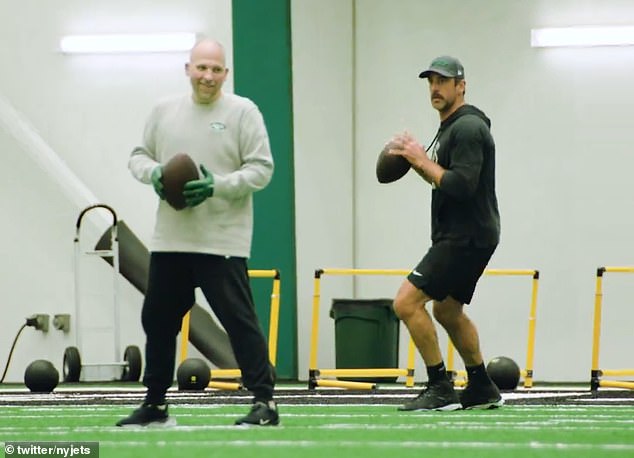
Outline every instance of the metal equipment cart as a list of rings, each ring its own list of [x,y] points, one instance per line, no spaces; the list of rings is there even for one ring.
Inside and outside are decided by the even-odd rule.
[[[120,361],[121,352],[119,323],[120,319],[119,288],[119,253],[117,229],[117,216],[115,212],[110,206],[103,204],[96,204],[85,208],[79,215],[76,224],[74,243],[75,323],[76,323],[75,338],[75,346],[66,347],[63,358],[63,381],[68,382],[91,381],[138,381],[141,374],[142,357],[140,349],[136,346],[132,345],[127,346]],[[80,296],[80,257],[81,253],[80,238],[80,231],[82,220],[87,213],[96,209],[105,209],[111,214],[113,222],[111,229],[111,249],[85,251],[84,254],[105,258],[112,257],[113,274],[114,318],[113,324],[114,362],[83,364],[80,353],[82,346],[82,310]]]

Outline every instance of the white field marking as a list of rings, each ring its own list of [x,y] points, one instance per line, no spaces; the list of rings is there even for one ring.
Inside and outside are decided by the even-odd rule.
[[[598,420],[591,418],[585,419],[560,417],[562,418],[545,418],[525,420],[517,420],[513,419],[513,424],[506,421],[496,423],[505,424],[510,426],[514,424],[542,426],[553,425],[560,427],[566,424],[595,424],[614,423],[627,425],[634,424],[634,419],[618,417],[609,417]],[[465,421],[446,421],[434,422],[438,425],[450,426],[459,426],[477,423],[476,419],[474,418]],[[495,424],[483,420],[482,424]],[[502,419],[509,420],[508,418],[500,418]],[[485,417],[489,419],[493,417]]]
[[[1,398],[13,401],[24,401],[28,400],[45,401],[50,401],[70,399],[92,399],[99,398],[104,400],[115,399],[134,399],[143,397],[144,391],[139,390],[135,391],[122,389],[121,392],[105,392],[101,393],[93,391],[79,392],[75,391],[69,392],[58,391],[48,394],[39,393],[34,395],[28,391],[21,392],[9,392]],[[192,393],[172,392],[168,391],[168,399],[188,398],[207,398],[211,396],[217,400],[228,400],[245,399],[245,395],[220,395],[212,391],[206,391],[198,393]],[[519,392],[502,393],[503,399],[533,399],[557,397],[562,396],[562,392]],[[383,393],[377,394],[373,393],[361,394],[343,394],[339,397],[335,394],[327,395],[331,398],[352,399],[386,399],[407,397],[408,395],[401,392],[396,394]],[[285,393],[278,395],[283,398],[322,399],[324,395],[319,393],[308,393],[289,394]],[[588,391],[565,392],[566,397],[575,396],[589,396]],[[413,398],[419,390],[415,390],[410,394]]]
[[[94,393],[105,392],[103,393],[120,391],[123,392],[135,392],[133,391],[144,393],[147,389],[143,386],[119,387],[115,386],[111,387],[103,386],[80,386],[82,385],[70,386],[59,385],[55,388],[53,393],[37,393],[42,396],[53,395],[60,393],[73,393],[90,392]],[[22,393],[26,394],[31,393],[30,390],[25,387],[24,388],[0,389],[0,393]]]
[[[614,416],[589,417],[585,418],[573,417],[540,417],[522,418],[497,415],[488,415],[480,417],[436,417],[438,421],[428,422],[419,422],[431,416],[412,415],[408,416],[380,414],[376,415],[366,414],[321,414],[287,413],[281,418],[304,419],[352,420],[367,420],[390,419],[399,420],[399,423],[390,423],[375,425],[379,427],[392,425],[396,426],[400,425],[416,427],[440,427],[469,428],[473,426],[482,427],[540,427],[553,426],[557,428],[599,426],[623,425],[631,428],[634,423],[634,418]],[[201,419],[232,419],[241,413],[215,413],[213,414],[181,414],[171,415],[175,420],[190,418]],[[56,419],[61,418],[79,418],[75,415],[25,416],[15,416],[9,415],[2,418],[12,419],[35,418],[39,419],[46,418]],[[117,415],[89,415],[81,415],[81,418],[103,418],[116,419]],[[10,428],[21,429],[26,429],[31,427],[0,426],[0,431]],[[348,423],[352,426],[365,427],[366,423]],[[65,426],[52,426],[49,428],[68,428]],[[96,429],[104,425],[95,425]],[[40,426],[33,426],[33,428],[43,428]],[[324,425],[314,425],[319,427]]]
[[[3,406],[0,402],[0,406],[4,411],[25,412],[45,412],[49,411],[60,412],[64,411],[71,412],[83,412],[88,410],[95,411],[111,411],[115,408],[127,409],[132,408],[137,408],[139,404],[118,404],[114,405],[94,404],[70,405],[13,405]],[[285,404],[278,402],[278,407],[283,407],[285,411],[290,410],[299,409],[303,410],[308,409],[320,410],[324,408],[344,408],[352,411],[363,410],[371,407],[388,410],[392,410],[396,411],[397,404]],[[234,407],[242,410],[250,405],[249,403],[239,404],[207,404],[169,403],[171,411],[178,410],[202,410],[225,409]],[[592,409],[595,409],[600,407],[607,408],[606,406],[582,406],[576,405],[568,408],[568,411]],[[503,409],[517,411],[525,408],[528,406],[507,406]],[[558,410],[563,410],[562,407],[553,407],[553,411]],[[610,406],[609,409],[612,410],[618,406]],[[634,409],[634,405],[629,407]]]
[[[634,423],[634,419],[615,417],[598,419],[576,419],[567,418],[555,419],[533,419],[525,421],[518,421],[511,419],[514,423],[509,423],[509,418],[486,416],[479,423],[474,417],[467,420],[445,421],[436,421],[432,423],[399,423],[399,424],[425,427],[427,424],[431,427],[462,427],[467,428],[480,425],[487,427],[506,426],[510,428],[519,427],[536,427],[555,426],[559,428],[572,427],[599,427],[615,425],[621,425],[631,427]],[[340,414],[331,415],[288,414],[281,418],[322,418],[330,420],[376,419],[381,418],[395,418],[393,416],[347,415]],[[216,419],[235,418],[238,414],[227,414],[197,415],[173,415],[176,420],[187,418],[206,419]],[[0,431],[10,429],[26,430],[32,427],[2,426]],[[89,416],[93,418],[111,418],[116,421],[117,416]],[[44,417],[21,417],[7,416],[6,419],[38,418]],[[51,418],[78,418],[75,416],[51,416]],[[64,426],[52,426],[49,428],[67,428]],[[353,423],[361,427],[366,423]],[[95,425],[96,429],[103,426]],[[32,428],[42,428],[40,425]],[[394,422],[389,425],[396,425]]]
[[[63,414],[50,412],[52,413],[49,415],[12,415],[8,414],[1,417],[4,419],[13,419],[17,420],[22,419],[42,419],[46,418],[57,419],[71,418],[75,419],[80,418],[104,418],[113,417],[113,412],[107,413],[98,414],[88,413],[76,414],[64,413]]]
[[[569,401],[574,402],[579,402],[598,403],[602,402],[613,403],[611,402],[617,403],[621,403],[625,400],[621,398],[587,398],[585,399],[572,399]],[[615,407],[622,407],[620,406],[614,406]],[[609,406],[612,408],[613,406]]]
[[[634,410],[634,406],[623,405],[609,406],[594,405],[582,406],[577,405],[551,406],[523,405],[525,406],[508,406],[484,413],[488,417],[501,415],[510,417],[527,414],[548,417],[555,416],[559,413],[564,414],[577,413],[582,415],[586,414],[593,418],[604,416],[611,417],[612,415],[605,413],[597,413],[598,409],[611,412]],[[286,413],[295,410],[319,410],[336,407],[363,415],[373,416],[380,415],[400,415],[404,416],[427,415],[441,416],[443,413],[422,411],[406,413],[397,413],[396,405],[366,404],[278,404]],[[120,404],[107,406],[102,404],[94,405],[87,404],[79,406],[6,406],[4,411],[24,412],[28,413],[39,412],[49,412],[56,415],[62,412],[112,412],[114,408],[124,410],[137,407],[137,405]],[[181,404],[175,403],[170,405],[173,411],[178,412],[182,410],[214,410],[229,409],[242,411],[248,404]],[[467,416],[472,417],[476,411],[468,411],[458,410],[447,414],[453,417],[460,416]],[[370,408],[390,412],[378,414],[362,412]]]
[[[223,425],[192,425],[182,426],[145,428],[141,427],[135,428],[122,428],[114,426],[66,427],[51,427],[43,428],[39,427],[21,428],[14,427],[6,428],[0,428],[0,433],[11,434],[13,438],[23,436],[32,437],[33,432],[37,432],[39,436],[46,435],[63,436],[68,434],[83,433],[119,432],[144,434],[145,435],[156,433],[163,435],[175,433],[224,430],[229,431],[237,431],[246,429],[230,424]],[[340,423],[324,425],[294,425],[290,428],[283,424],[278,429],[291,429],[295,431],[306,430],[364,431],[368,430],[379,431],[411,430],[420,431],[438,430],[440,425],[426,424],[413,425],[408,424],[374,425],[345,424]],[[544,425],[532,425],[528,426],[500,424],[496,425],[484,424],[480,425],[465,425],[453,429],[459,431],[493,431],[497,430],[504,431],[512,430],[517,431],[538,431],[544,429]],[[631,426],[617,427],[558,427],[558,431],[589,432],[609,432],[618,433],[631,431]]]
[[[610,402],[609,409],[633,409],[634,405],[622,404],[623,399],[603,400],[592,400],[592,404],[582,405],[578,404],[554,405],[507,405],[502,409],[516,412],[524,410],[530,411],[547,409],[551,412],[556,411],[572,412],[576,410],[581,411],[607,407],[603,402]],[[1,400],[12,401],[6,397],[1,397],[0,406],[6,409],[24,409],[32,411],[51,409],[65,409],[81,411],[87,409],[95,410],[102,409],[110,409],[114,407],[127,408],[137,408],[141,401],[132,400],[122,404],[108,405],[101,403],[95,404],[89,403],[78,405],[68,405],[52,403],[33,406],[22,404],[17,405],[3,404]],[[278,405],[286,409],[291,408],[337,408],[358,409],[370,407],[396,408],[398,404],[377,402],[369,403],[311,403],[307,402],[299,404],[294,403],[286,404],[283,399],[277,399]],[[197,403],[190,400],[182,401],[168,399],[168,403],[174,408],[203,409],[224,408],[232,406],[242,407],[251,405],[249,399],[239,403],[231,402],[222,403],[221,399],[213,398],[214,403]],[[580,399],[570,401],[579,403],[590,401]],[[18,402],[26,402],[23,398]]]
[[[422,411],[406,413],[399,412],[395,410],[381,413],[370,412],[331,413],[325,412],[294,412],[285,407],[279,414],[284,417],[295,417],[304,418],[308,417],[323,418],[404,418],[412,419],[433,417],[439,419],[451,419],[452,424],[455,420],[464,419],[471,422],[479,418],[523,419],[526,415],[518,415],[526,412],[510,412],[505,409],[484,412],[480,415],[475,414],[471,411],[437,412]],[[580,411],[576,410],[563,410],[543,412],[530,412],[530,419],[546,419],[561,420],[571,419],[569,413],[576,413],[574,420],[586,418],[590,420],[599,419],[620,419],[622,415],[600,414],[587,410]],[[243,408],[228,412],[219,412],[209,413],[201,412],[191,413],[181,412],[177,407],[170,411],[176,417],[209,417],[234,415],[238,412],[242,412]],[[634,416],[634,409],[631,410]]]
[[[3,396],[0,400],[0,407],[8,409],[35,411],[45,411],[51,409],[59,410],[64,409],[76,411],[119,408],[127,409],[138,407],[139,403],[108,405],[102,403],[96,404],[67,405],[53,404],[33,406],[23,405],[3,405],[2,400],[7,398]],[[369,408],[389,408],[396,409],[397,404],[389,403],[317,403],[287,404],[278,400],[277,405],[286,409],[293,409],[298,408],[302,409],[321,408],[344,408],[352,410]],[[608,407],[600,404],[593,405],[560,405],[556,406],[546,405],[508,405],[496,411],[516,412],[546,409],[550,412],[557,412],[590,411],[590,409],[604,409]],[[249,399],[239,403],[215,403],[205,404],[186,402],[172,402],[168,401],[172,409],[185,408],[190,409],[207,409],[232,407],[243,408],[250,405]],[[634,409],[634,405],[610,405],[608,409]],[[455,415],[463,411],[459,410],[449,413]],[[220,401],[220,399],[214,397],[214,401]],[[614,402],[622,402],[622,400],[614,400]],[[438,411],[431,414],[439,415]]]
[[[53,417],[57,417],[70,416],[75,417],[94,416],[98,416],[101,414],[93,412],[99,412],[110,413],[111,416],[114,408],[104,409],[98,409],[87,405],[86,408],[80,408],[66,409],[60,406],[55,407],[43,408],[36,407],[19,409],[17,412],[25,412],[23,413],[17,413],[12,415],[13,418],[40,418],[48,416]],[[120,406],[124,410],[130,410],[139,406]],[[3,418],[9,418],[9,414],[1,416]],[[46,415],[47,411],[51,414]],[[33,414],[39,412],[38,415]]]
[[[563,443],[559,442],[555,443],[533,441],[525,442],[444,441],[368,441],[363,439],[358,441],[327,441],[263,440],[241,440],[225,441],[221,440],[191,441],[157,441],[150,444],[154,446],[176,449],[184,449],[194,447],[227,447],[244,448],[248,447],[303,448],[359,448],[363,449],[374,448],[383,448],[396,449],[400,448],[417,449],[504,449],[526,450],[535,449],[541,450],[602,451],[634,451],[634,444],[615,444]],[[100,447],[117,448],[141,447],[145,448],[149,445],[148,441],[105,441],[100,441]],[[165,432],[165,428],[157,428],[153,430],[143,429],[126,429],[125,432],[146,432],[150,431]],[[234,431],[241,429],[233,427]],[[0,442],[3,446],[5,442]]]
[[[482,418],[519,419],[528,411],[532,420],[538,419],[564,422],[571,421],[586,421],[590,422],[619,420],[624,421],[634,421],[629,419],[623,419],[618,415],[612,415],[608,413],[596,413],[597,406],[577,407],[566,407],[550,408],[546,411],[535,412],[533,408],[523,408],[515,409],[503,408],[498,410],[482,413]],[[421,412],[400,413],[395,410],[383,413],[365,412],[337,413],[310,412],[306,413],[293,413],[292,410],[314,406],[296,405],[283,406],[282,416],[304,418],[308,417],[321,418],[389,418],[394,417],[413,418],[431,417],[452,419],[451,424],[455,424],[455,420],[466,417],[470,423],[479,417],[471,411],[459,411],[446,413],[419,411]],[[59,407],[20,407],[19,412],[29,412],[26,414],[20,413],[12,414],[6,413],[2,417],[15,419],[24,418],[74,418],[78,416],[87,418],[94,417],[108,417],[113,415],[112,407],[73,407],[69,408]],[[239,415],[245,408],[241,405],[233,405],[229,406],[219,405],[198,406],[186,407],[189,409],[205,411],[193,413],[182,412],[183,406],[172,406],[172,412],[175,417],[225,417]],[[233,408],[231,411],[210,413],[206,411]],[[570,418],[570,413],[576,413],[575,418]],[[363,408],[376,407],[376,405],[368,405]],[[324,405],[318,407],[333,407],[330,405]],[[617,408],[609,407],[616,412]],[[125,406],[117,406],[125,410]],[[630,406],[630,410],[634,412],[634,408]]]
[[[461,417],[475,418],[474,411],[458,411],[446,413],[424,411],[405,413],[397,413],[395,405],[360,404],[354,405],[319,404],[299,405],[290,405],[278,404],[282,410],[284,416],[302,414],[293,414],[292,411],[298,409],[344,408],[356,413],[345,414],[325,413],[307,413],[306,416],[317,416],[330,417],[336,415],[355,415],[359,417],[393,416],[397,415],[413,417],[418,416],[436,416],[447,415],[452,418]],[[589,406],[509,406],[482,414],[489,418],[493,417],[512,418],[527,414],[534,418],[555,418],[560,415],[565,417],[572,413],[576,413],[578,417],[586,416],[590,418],[613,418],[614,416],[607,413],[596,413],[598,409],[606,410],[606,406],[591,405]],[[31,413],[44,413],[49,412],[54,417],[75,412],[81,416],[86,412],[112,412],[114,407],[124,410],[136,408],[138,405],[120,405],[114,406],[92,405],[85,405],[81,406],[8,406],[3,417],[8,418],[8,411],[28,413],[12,415],[16,418],[32,418]],[[235,408],[235,412],[242,412],[247,404],[239,404],[223,405],[219,404],[199,405],[193,405],[171,404],[172,413],[179,416],[193,415],[179,411],[186,409],[191,410],[201,410],[205,411]],[[608,410],[620,413],[624,411],[634,410],[634,406],[610,406]],[[377,407],[391,411],[388,413],[366,413],[357,411]],[[213,415],[202,412],[195,415]],[[40,414],[38,418],[44,416]]]
[[[510,424],[505,422],[459,423],[422,423],[414,424],[408,423],[373,425],[354,423],[331,423],[323,425],[287,425],[282,419],[282,425],[294,429],[355,430],[435,430],[446,427],[456,430],[476,430],[480,431],[493,430],[537,431],[553,425],[559,431],[611,431],[615,432],[626,431],[632,431],[633,421],[617,421],[600,424],[586,423],[581,424],[575,423],[563,425],[550,423],[530,422],[518,424]],[[62,434],[74,432],[98,432],[110,429],[114,431],[126,431],[130,429],[117,427],[113,425],[75,426],[55,426],[43,427],[39,426],[19,427],[12,426],[0,427],[0,433],[8,433],[28,436],[34,431],[41,433]],[[138,428],[145,431],[188,431],[224,429],[236,429],[235,425],[229,423],[221,425],[214,424],[204,425],[178,425],[168,428]]]
[[[420,390],[415,390],[410,394],[401,392],[394,394],[386,393],[341,394],[343,395],[331,394],[328,395],[329,398],[354,399],[380,399],[401,398],[410,396],[414,397],[418,394]],[[560,397],[564,395],[562,392],[512,392],[501,394],[504,399],[528,399],[543,398]],[[244,399],[245,395],[220,395],[208,391],[199,393],[168,393],[168,397],[185,397],[189,398],[196,397],[205,398],[212,394],[214,399]],[[283,398],[289,398],[322,399],[325,395],[318,393],[304,393],[292,394],[285,393],[278,395]],[[566,392],[564,396],[589,396],[589,391],[578,391],[576,392]],[[118,396],[118,394],[110,394],[110,396]],[[137,396],[137,394],[131,394],[130,395]]]
[[[533,411],[546,409],[550,412],[571,412],[576,411],[580,412],[601,409],[634,409],[634,404],[617,404],[620,400],[616,400],[608,406],[600,403],[583,405],[579,404],[551,405],[507,405],[495,411],[505,411],[518,413],[524,411]],[[76,411],[94,410],[120,408],[126,409],[137,408],[141,402],[121,403],[107,405],[103,403],[94,404],[90,403],[78,405],[52,404],[42,404],[33,406],[24,404],[14,405],[5,405],[0,401],[0,407],[6,410],[12,410],[45,411],[49,409]],[[370,407],[373,408],[396,409],[399,404],[391,403],[308,403],[292,403],[288,404],[278,399],[277,404],[285,410],[292,409],[302,409],[343,408],[351,410],[362,410]],[[250,406],[250,400],[238,403],[233,402],[223,403],[214,398],[214,403],[196,403],[167,400],[171,408],[176,409],[184,408],[191,409],[210,409],[234,407],[243,409]],[[454,414],[465,411],[459,410],[450,413]]]
[[[71,385],[60,384],[55,388],[55,392],[65,391],[68,392],[97,392],[101,391],[105,392],[122,391],[128,392],[132,391],[145,392],[146,388],[141,385],[121,386],[111,385],[107,383],[102,385],[92,383],[88,385],[80,384]],[[532,388],[525,388],[521,385],[516,388],[515,392],[525,392],[532,393],[536,391],[545,392],[553,392],[584,391],[578,385],[540,386],[535,386]],[[393,385],[380,385],[376,391],[381,393],[395,391],[410,391],[414,392],[423,388],[423,385],[419,384],[413,387],[407,387],[403,384],[395,384]],[[289,391],[307,391],[307,383],[300,383],[293,385],[279,384],[275,387],[280,390]],[[0,393],[30,393],[26,387],[13,387],[11,388],[1,388]],[[318,387],[314,392],[331,392],[336,393],[344,391],[342,388],[334,387]],[[621,391],[621,388],[602,387],[601,391]],[[168,389],[168,393],[179,393],[178,387],[175,385]],[[224,391],[222,390],[206,389],[207,392]]]
[[[484,413],[481,417],[469,414],[451,412],[444,416],[438,412],[425,412],[421,411],[407,414],[397,413],[306,413],[281,412],[282,417],[297,418],[357,418],[361,419],[392,418],[398,417],[412,419],[433,417],[439,419],[445,418],[447,421],[436,423],[457,424],[462,419],[469,423],[473,423],[477,418],[488,419],[504,419],[520,421],[523,417],[501,413]],[[553,423],[582,422],[589,423],[615,421],[630,423],[634,423],[634,419],[626,418],[619,416],[605,414],[597,415],[589,411],[587,416],[578,415],[573,418],[567,415],[561,415],[546,413],[532,414],[529,421],[538,419],[542,422],[548,420]],[[27,415],[19,414],[15,415],[9,414],[3,415],[3,418],[11,419],[60,418],[97,418],[112,417],[114,413],[81,413],[80,415],[50,410],[50,415]],[[206,413],[202,412],[192,413],[180,412],[175,408],[171,415],[177,418],[193,417],[198,418],[219,418],[232,417],[243,413],[243,409],[229,412]]]
[[[90,412],[112,412],[113,408],[120,407],[124,408],[127,407],[123,405],[111,406],[98,405],[96,406],[26,406],[13,406],[11,409],[22,412],[62,412],[76,412],[81,413],[89,411]]]
[[[233,447],[261,447],[318,448],[322,449],[326,447],[338,448],[342,447],[367,449],[372,448],[383,448],[396,449],[400,448],[421,449],[515,449],[524,450],[529,449],[552,450],[634,451],[634,444],[599,444],[577,443],[550,443],[534,441],[522,442],[442,441],[369,441],[365,440],[353,441],[315,441],[271,440],[197,441],[170,441],[153,442],[155,446],[177,449],[193,447],[216,447],[220,446]],[[147,447],[148,443],[144,441],[100,441],[100,446],[116,448],[131,447]]]
[[[555,393],[521,392],[512,392],[508,393],[501,393],[503,399],[508,400],[527,399],[560,397],[564,394],[560,393]],[[590,394],[586,391],[581,391],[577,392],[566,392],[565,395],[566,397],[577,396],[582,396]]]
[[[238,431],[246,429],[232,424],[220,425],[188,425],[184,426],[178,425],[173,426],[135,427],[128,427],[124,428],[112,425],[104,426],[60,427],[39,427],[19,428],[15,427],[5,428],[0,428],[0,432],[10,433],[14,436],[31,435],[33,431],[36,431],[40,437],[47,434],[60,436],[59,435],[79,433],[89,433],[104,432],[148,434],[157,433],[163,435],[170,433],[177,433],[199,431],[225,430]],[[312,429],[308,425],[295,429]]]
[[[312,426],[312,428],[330,430],[328,429],[339,430],[437,430],[447,425],[436,424],[393,424],[379,425],[335,423],[326,425]],[[480,431],[489,430],[510,430],[523,431],[544,430],[546,425],[542,423],[526,424],[515,424],[511,425],[507,423],[457,424],[451,423],[450,426],[455,430],[476,430]],[[596,427],[592,426],[561,426],[557,425],[557,431],[599,431],[603,432],[608,431],[618,432],[623,431],[631,431],[631,426],[614,427],[610,426],[605,427],[601,426]]]
[[[112,412],[114,408],[128,409],[138,407],[138,404],[132,404],[128,405],[124,404],[110,405],[107,406],[102,404],[94,405],[85,404],[80,406],[26,406],[22,405],[18,406],[6,406],[4,409],[28,412],[58,412],[62,411],[73,412],[97,411]],[[186,407],[189,409],[216,409],[228,407],[228,405],[214,404],[202,405],[198,404],[190,406],[182,404],[170,404],[170,408],[179,408]]]

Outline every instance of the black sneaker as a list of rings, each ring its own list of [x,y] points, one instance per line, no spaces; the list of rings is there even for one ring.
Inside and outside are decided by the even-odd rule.
[[[167,404],[159,405],[155,405],[144,403],[138,408],[134,410],[131,415],[117,422],[116,426],[124,427],[135,426],[174,426],[177,422],[171,417],[169,417]]]
[[[248,425],[271,426],[279,425],[279,416],[276,404],[273,400],[266,403],[258,401],[254,403],[249,413],[245,416],[235,421],[235,425]]]
[[[451,382],[447,381],[445,382],[437,382],[432,384],[428,384],[424,390],[414,399],[405,403],[397,409],[400,411],[432,410],[441,411],[451,411],[458,410],[462,408],[460,401],[455,391]]]
[[[504,402],[496,385],[492,383],[482,385],[482,384],[467,383],[460,395],[460,401],[464,409],[492,409],[500,407],[504,404]]]

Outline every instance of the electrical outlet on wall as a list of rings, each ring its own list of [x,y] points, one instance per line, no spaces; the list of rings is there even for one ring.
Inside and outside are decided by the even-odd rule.
[[[41,330],[41,331],[46,333],[49,329],[49,325],[50,317],[48,314],[34,314],[26,319],[26,324],[33,327],[37,330]]]
[[[66,333],[70,331],[70,314],[55,314],[53,320],[53,325],[55,329],[60,330]]]

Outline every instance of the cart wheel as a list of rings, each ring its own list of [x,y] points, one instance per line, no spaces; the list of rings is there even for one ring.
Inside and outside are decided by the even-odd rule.
[[[81,367],[81,360],[79,350],[75,347],[67,347],[65,350],[63,360],[63,382],[78,382],[80,377]]]
[[[141,374],[142,358],[140,350],[137,346],[130,345],[125,349],[123,358],[124,362],[127,362],[127,366],[124,367],[122,374],[121,381],[138,381]]]

